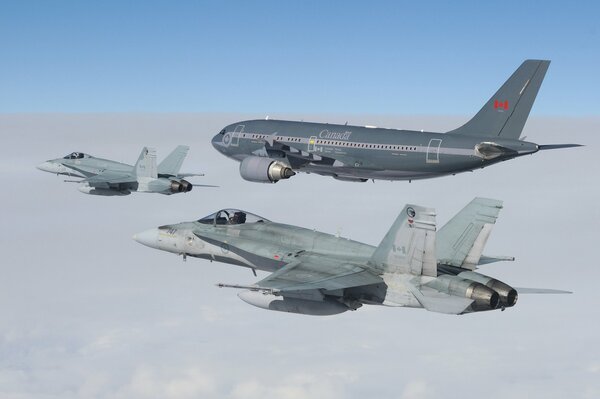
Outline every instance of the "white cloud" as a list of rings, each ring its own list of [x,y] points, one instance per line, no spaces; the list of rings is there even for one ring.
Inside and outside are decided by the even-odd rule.
[[[119,389],[115,396],[116,398],[147,399],[159,398],[168,399],[182,399],[203,397],[208,398],[216,393],[216,382],[213,376],[205,371],[198,368],[191,368],[180,370],[173,370],[168,368],[156,369],[149,366],[140,366],[135,370],[129,383],[123,387]]]
[[[344,373],[324,372],[322,374],[304,373],[294,373],[285,375],[281,378],[265,378],[261,381],[254,379],[241,381],[234,386],[231,395],[231,399],[258,399],[274,397],[284,399],[294,399],[325,398],[329,399],[344,398],[348,397],[348,392],[354,382],[354,378]]]
[[[407,383],[404,388],[400,397],[402,399],[425,399],[433,396],[431,390],[428,385],[424,380],[415,380]]]
[[[3,225],[0,236],[0,398],[60,398],[129,399],[202,397],[207,398],[365,398],[431,397],[450,392],[455,396],[485,396],[491,399],[517,396],[521,392],[534,392],[536,396],[586,398],[598,393],[598,358],[592,348],[600,347],[599,323],[588,310],[599,302],[597,287],[600,271],[593,264],[600,220],[593,174],[600,166],[593,149],[598,143],[599,119],[532,119],[526,127],[530,139],[544,143],[583,142],[588,148],[547,152],[493,166],[483,171],[427,181],[353,184],[312,175],[297,175],[291,181],[265,186],[241,181],[236,164],[215,152],[207,141],[226,124],[252,115],[120,115],[0,115],[3,143],[0,159],[0,209]],[[454,318],[418,310],[371,307],[329,318],[307,317],[256,309],[238,300],[235,291],[215,288],[215,282],[250,284],[257,280],[248,269],[195,259],[186,260],[140,246],[131,240],[132,233],[162,224],[194,219],[224,207],[240,207],[278,221],[334,233],[340,226],[344,236],[376,245],[406,201],[435,206],[440,224],[476,195],[504,199],[505,206],[488,244],[489,254],[516,255],[517,262],[485,266],[481,271],[514,285],[572,289],[574,296],[521,296],[515,308]],[[212,191],[199,189],[183,196],[133,195],[121,198],[100,198],[83,195],[60,179],[33,169],[38,162],[78,150],[133,163],[142,145],[156,145],[160,156],[179,143],[192,146],[183,169],[207,173],[198,182],[222,186]],[[460,118],[412,118],[305,115],[291,118],[435,129],[451,128]]]

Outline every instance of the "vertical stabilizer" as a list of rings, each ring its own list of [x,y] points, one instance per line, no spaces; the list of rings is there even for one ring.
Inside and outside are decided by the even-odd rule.
[[[189,147],[184,145],[178,145],[158,166],[158,173],[161,174],[173,176],[177,176],[186,157],[189,151]]]
[[[502,207],[502,201],[484,198],[475,198],[439,230],[437,238],[437,259],[440,264],[445,264],[474,270],[479,263],[485,245]]]
[[[437,277],[437,263],[435,255],[435,236],[436,230],[435,209],[414,205],[406,205],[382,241],[373,254],[369,262],[375,269],[385,273],[404,273]]]
[[[546,60],[526,60],[521,65],[504,84],[489,100],[474,117],[462,126],[447,133],[474,136],[497,137],[516,139],[520,137],[524,126],[550,63]]]
[[[144,147],[134,167],[134,172],[137,177],[142,177],[157,178],[156,151],[154,148],[150,148]]]

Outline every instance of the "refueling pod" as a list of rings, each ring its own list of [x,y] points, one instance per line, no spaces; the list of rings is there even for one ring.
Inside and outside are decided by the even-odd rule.
[[[289,178],[296,173],[288,166],[280,161],[270,158],[254,156],[245,157],[240,164],[240,174],[244,179],[252,182],[271,183],[275,183],[280,180]]]
[[[105,196],[125,196],[131,194],[131,190],[117,190],[101,188],[96,187],[92,187],[86,184],[78,186],[78,191],[79,191],[85,194]]]
[[[239,293],[238,297],[247,303],[263,309],[310,315],[322,316],[340,314],[350,309],[348,307],[336,301],[326,299],[322,301],[317,301],[285,297],[264,292],[258,291],[247,290]]]

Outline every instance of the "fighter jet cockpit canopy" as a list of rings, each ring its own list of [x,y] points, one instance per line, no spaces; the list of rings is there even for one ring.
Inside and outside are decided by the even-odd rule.
[[[217,225],[235,225],[270,222],[269,220],[260,216],[244,211],[237,209],[224,209],[198,220],[199,223]]]
[[[81,152],[71,152],[73,153],[67,155],[62,159],[78,159],[87,158],[90,156],[86,154]]]

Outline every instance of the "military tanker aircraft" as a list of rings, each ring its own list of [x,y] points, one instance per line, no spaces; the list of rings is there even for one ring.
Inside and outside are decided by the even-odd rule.
[[[242,210],[224,209],[195,221],[163,226],[136,234],[133,238],[146,246],[180,255],[201,258],[265,271],[272,274],[252,285],[217,284],[221,286],[242,289],[238,296],[245,302],[264,309],[311,315],[331,315],[357,309],[363,305],[384,305],[394,307],[424,308],[430,311],[449,314],[461,314],[507,308],[516,305],[518,294],[533,293],[568,293],[560,290],[524,288],[514,288],[498,280],[474,271],[482,265],[494,262],[515,260],[507,256],[484,256],[482,252],[502,206],[501,201],[476,197],[437,232],[435,209],[414,205],[406,205],[378,247],[299,227],[274,222]]]
[[[553,144],[541,145],[526,141],[521,136],[525,124],[550,62],[543,60],[526,60],[472,119],[459,128],[443,133],[376,128],[372,126],[355,126],[276,120],[253,120],[234,123],[225,127],[212,140],[213,147],[226,156],[240,162],[240,175],[246,180],[254,182],[271,183],[294,176],[298,171],[332,177],[342,181],[364,182],[370,179],[393,180],[404,180],[425,179],[475,170],[507,160],[544,150],[580,146],[576,144]]]
[[[137,162],[134,166],[110,160],[99,158],[80,152],[74,152],[64,157],[47,161],[36,166],[39,170],[60,175],[84,178],[80,180],[64,180],[69,182],[82,183],[78,188],[79,191],[86,194],[106,196],[121,196],[128,195],[133,191],[151,193],[158,193],[168,195],[191,191],[194,185],[183,178],[194,176],[203,176],[203,174],[191,173],[178,173],[190,147],[181,145],[173,150],[157,167],[155,149],[144,147],[141,152]],[[209,185],[199,185],[195,186],[216,187]]]

